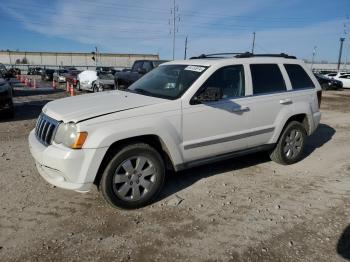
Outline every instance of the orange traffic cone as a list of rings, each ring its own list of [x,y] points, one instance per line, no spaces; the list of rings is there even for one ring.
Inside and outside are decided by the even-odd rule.
[[[70,96],[75,96],[74,92],[74,88],[73,85],[70,85]]]
[[[52,82],[52,86],[55,90],[56,88],[56,81],[55,83],[54,78]]]

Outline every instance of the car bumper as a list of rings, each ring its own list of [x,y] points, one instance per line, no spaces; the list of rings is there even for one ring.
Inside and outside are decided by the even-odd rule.
[[[62,145],[56,145],[44,146],[36,139],[34,130],[31,130],[29,137],[29,145],[30,151],[36,163],[36,166],[40,175],[49,183],[55,186],[66,189],[81,192],[88,192],[93,184],[95,178],[100,164],[108,148],[72,150]]]
[[[80,87],[84,89],[91,89],[91,83],[88,83],[80,82]]]
[[[321,118],[321,112],[317,112],[313,113],[313,121],[314,125],[311,129],[310,135],[311,134],[317,129],[317,128],[320,122]]]
[[[12,98],[8,92],[6,91],[7,92],[0,93],[0,111],[4,110],[8,110],[12,108],[13,107],[13,103]]]

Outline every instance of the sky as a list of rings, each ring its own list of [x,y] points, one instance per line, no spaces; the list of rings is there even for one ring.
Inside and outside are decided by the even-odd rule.
[[[176,24],[175,59],[183,59],[184,55],[185,38],[188,37],[188,56],[199,55],[203,53],[236,52],[250,51],[252,47],[253,32],[256,32],[255,53],[279,53],[284,52],[305,59],[312,59],[313,51],[316,46],[315,60],[319,61],[326,60],[332,62],[337,60],[339,49],[339,38],[346,36],[344,47],[344,56],[350,57],[349,43],[350,33],[350,0],[202,0],[176,0],[175,14]],[[135,0],[131,1],[109,0],[51,0],[0,0],[0,50],[41,51],[92,52],[96,45],[101,52],[159,54],[162,59],[171,59],[173,50],[173,9],[173,0]]]

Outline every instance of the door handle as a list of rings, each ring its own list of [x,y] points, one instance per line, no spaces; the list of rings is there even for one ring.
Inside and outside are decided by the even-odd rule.
[[[292,102],[292,100],[290,99],[282,99],[278,102],[280,102],[280,104],[291,104]]]
[[[232,108],[232,112],[242,112],[249,111],[249,107],[245,106],[241,106],[243,107],[236,107]]]

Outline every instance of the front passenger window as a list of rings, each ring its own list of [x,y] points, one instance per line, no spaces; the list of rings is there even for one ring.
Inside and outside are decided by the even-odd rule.
[[[223,91],[223,98],[226,99],[241,97],[245,95],[245,90],[244,67],[241,65],[232,65],[234,66],[229,66],[219,69],[211,75],[207,81],[203,84],[203,90],[208,87],[220,87]]]

